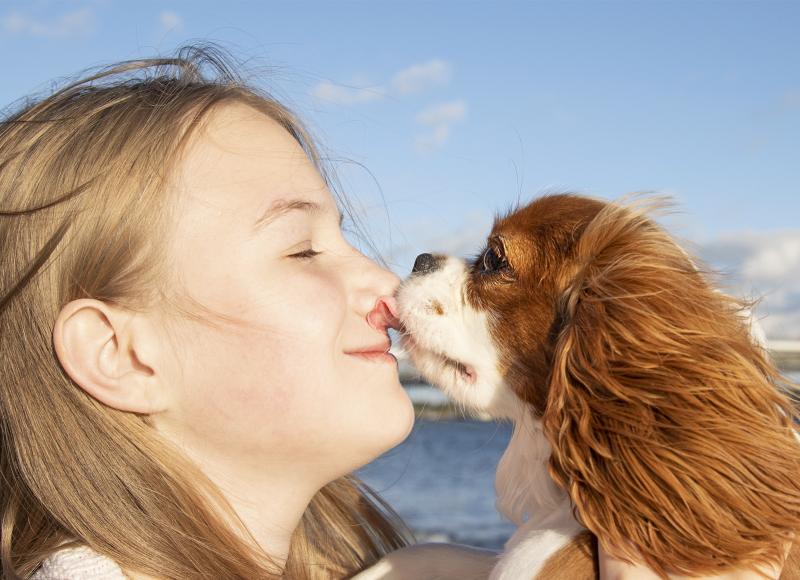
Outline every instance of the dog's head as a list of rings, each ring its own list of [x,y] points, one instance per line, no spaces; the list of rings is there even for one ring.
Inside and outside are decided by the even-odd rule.
[[[571,195],[546,196],[496,221],[485,247],[475,259],[469,262],[449,256],[424,254],[417,258],[412,273],[402,285],[398,295],[400,317],[407,331],[403,336],[404,346],[423,375],[468,407],[487,412],[497,417],[515,417],[522,402],[528,403],[532,412],[540,416],[546,407],[547,387],[556,335],[560,327],[558,302],[574,276],[576,265],[576,243],[585,227],[605,207],[602,202]]]
[[[762,348],[752,339],[742,303],[716,290],[694,260],[641,210],[574,195],[551,195],[497,219],[482,252],[472,261],[422,253],[397,296],[405,347],[424,376],[467,406],[514,419],[527,412],[540,422],[552,449],[550,474],[570,495],[580,520],[617,556],[635,558],[638,551],[654,571],[705,575],[732,566],[764,564],[780,559],[779,542],[800,531],[800,451],[796,438],[795,411],[775,385],[784,381]]]

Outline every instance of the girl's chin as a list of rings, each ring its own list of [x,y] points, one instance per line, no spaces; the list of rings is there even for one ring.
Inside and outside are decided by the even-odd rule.
[[[403,419],[398,421],[399,426],[397,439],[391,446],[391,448],[403,442],[410,434],[413,428],[415,421],[415,411],[411,400],[407,392],[398,381],[397,382],[401,391],[402,407],[397,409],[398,419]]]
[[[395,396],[390,400],[385,402],[376,413],[375,417],[379,418],[375,425],[374,439],[380,446],[376,453],[379,455],[395,447],[405,441],[412,431],[415,420],[415,413],[413,404],[406,391],[397,380]]]

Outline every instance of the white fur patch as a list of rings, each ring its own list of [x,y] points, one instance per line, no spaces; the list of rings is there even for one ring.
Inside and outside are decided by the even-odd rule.
[[[566,494],[550,477],[547,467],[551,452],[550,444],[542,432],[541,423],[526,410],[522,410],[514,422],[513,435],[498,465],[495,482],[498,511],[511,521],[518,525],[529,523],[541,526],[555,517],[558,521],[571,518],[570,506],[566,506],[566,514],[560,512],[565,509]]]
[[[557,529],[542,529],[532,530],[524,526],[518,529],[506,545],[506,549],[502,557],[489,576],[489,580],[508,580],[535,579],[552,555],[556,553],[570,543],[580,530],[572,527]]]
[[[403,282],[397,296],[399,316],[410,335],[402,338],[403,345],[417,368],[427,380],[440,387],[454,399],[468,407],[486,412],[495,417],[510,417],[522,403],[504,384],[498,368],[498,355],[490,334],[487,313],[475,310],[467,303],[464,292],[467,270],[464,261],[448,257],[440,268],[430,273],[412,276]],[[468,365],[475,371],[475,382],[468,381],[447,358]]]
[[[569,543],[583,528],[573,517],[571,503],[566,493],[554,483],[547,470],[551,449],[538,421],[525,409],[521,409],[514,422],[514,431],[510,442],[499,463],[496,475],[497,509],[506,517],[519,526],[507,543],[500,561],[492,572],[490,580],[510,580],[520,578],[535,578],[550,557]]]

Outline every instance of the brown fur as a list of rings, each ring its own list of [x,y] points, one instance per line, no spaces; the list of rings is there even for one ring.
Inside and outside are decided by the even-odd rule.
[[[535,580],[593,580],[600,578],[599,571],[597,539],[591,532],[586,531],[581,533],[570,543],[553,555],[537,575]]]
[[[476,268],[468,280],[467,295],[475,308],[490,310],[496,322],[492,336],[500,347],[502,370],[507,381],[522,400],[531,404],[538,416],[544,411],[547,395],[546,378],[549,374],[552,363],[553,339],[549,332],[554,326],[558,296],[565,285],[564,257],[569,255],[577,237],[588,222],[602,207],[602,203],[574,196],[549,196],[540,199],[496,221],[487,249],[500,250],[511,263],[511,268],[496,275],[479,273]],[[476,262],[476,267],[482,262],[480,257]]]
[[[657,574],[711,575],[733,567],[750,568],[779,561],[781,544],[800,532],[800,446],[796,439],[796,411],[776,386],[787,383],[762,349],[753,342],[741,313],[745,305],[715,290],[707,277],[656,223],[637,210],[569,194],[544,197],[496,222],[490,241],[509,264],[499,272],[472,271],[467,291],[472,305],[493,312],[493,336],[498,345],[507,382],[541,420],[552,447],[551,474],[570,495],[581,523],[604,540],[612,554],[628,559],[642,558]],[[788,563],[783,578],[799,577]]]
[[[800,544],[795,543],[792,548],[783,567],[781,576],[780,577],[781,580],[795,580],[800,578]]]

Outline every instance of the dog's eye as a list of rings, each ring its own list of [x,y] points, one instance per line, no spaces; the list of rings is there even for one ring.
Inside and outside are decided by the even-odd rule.
[[[487,273],[499,270],[507,266],[505,256],[499,254],[491,247],[486,249],[480,261],[481,271]]]

